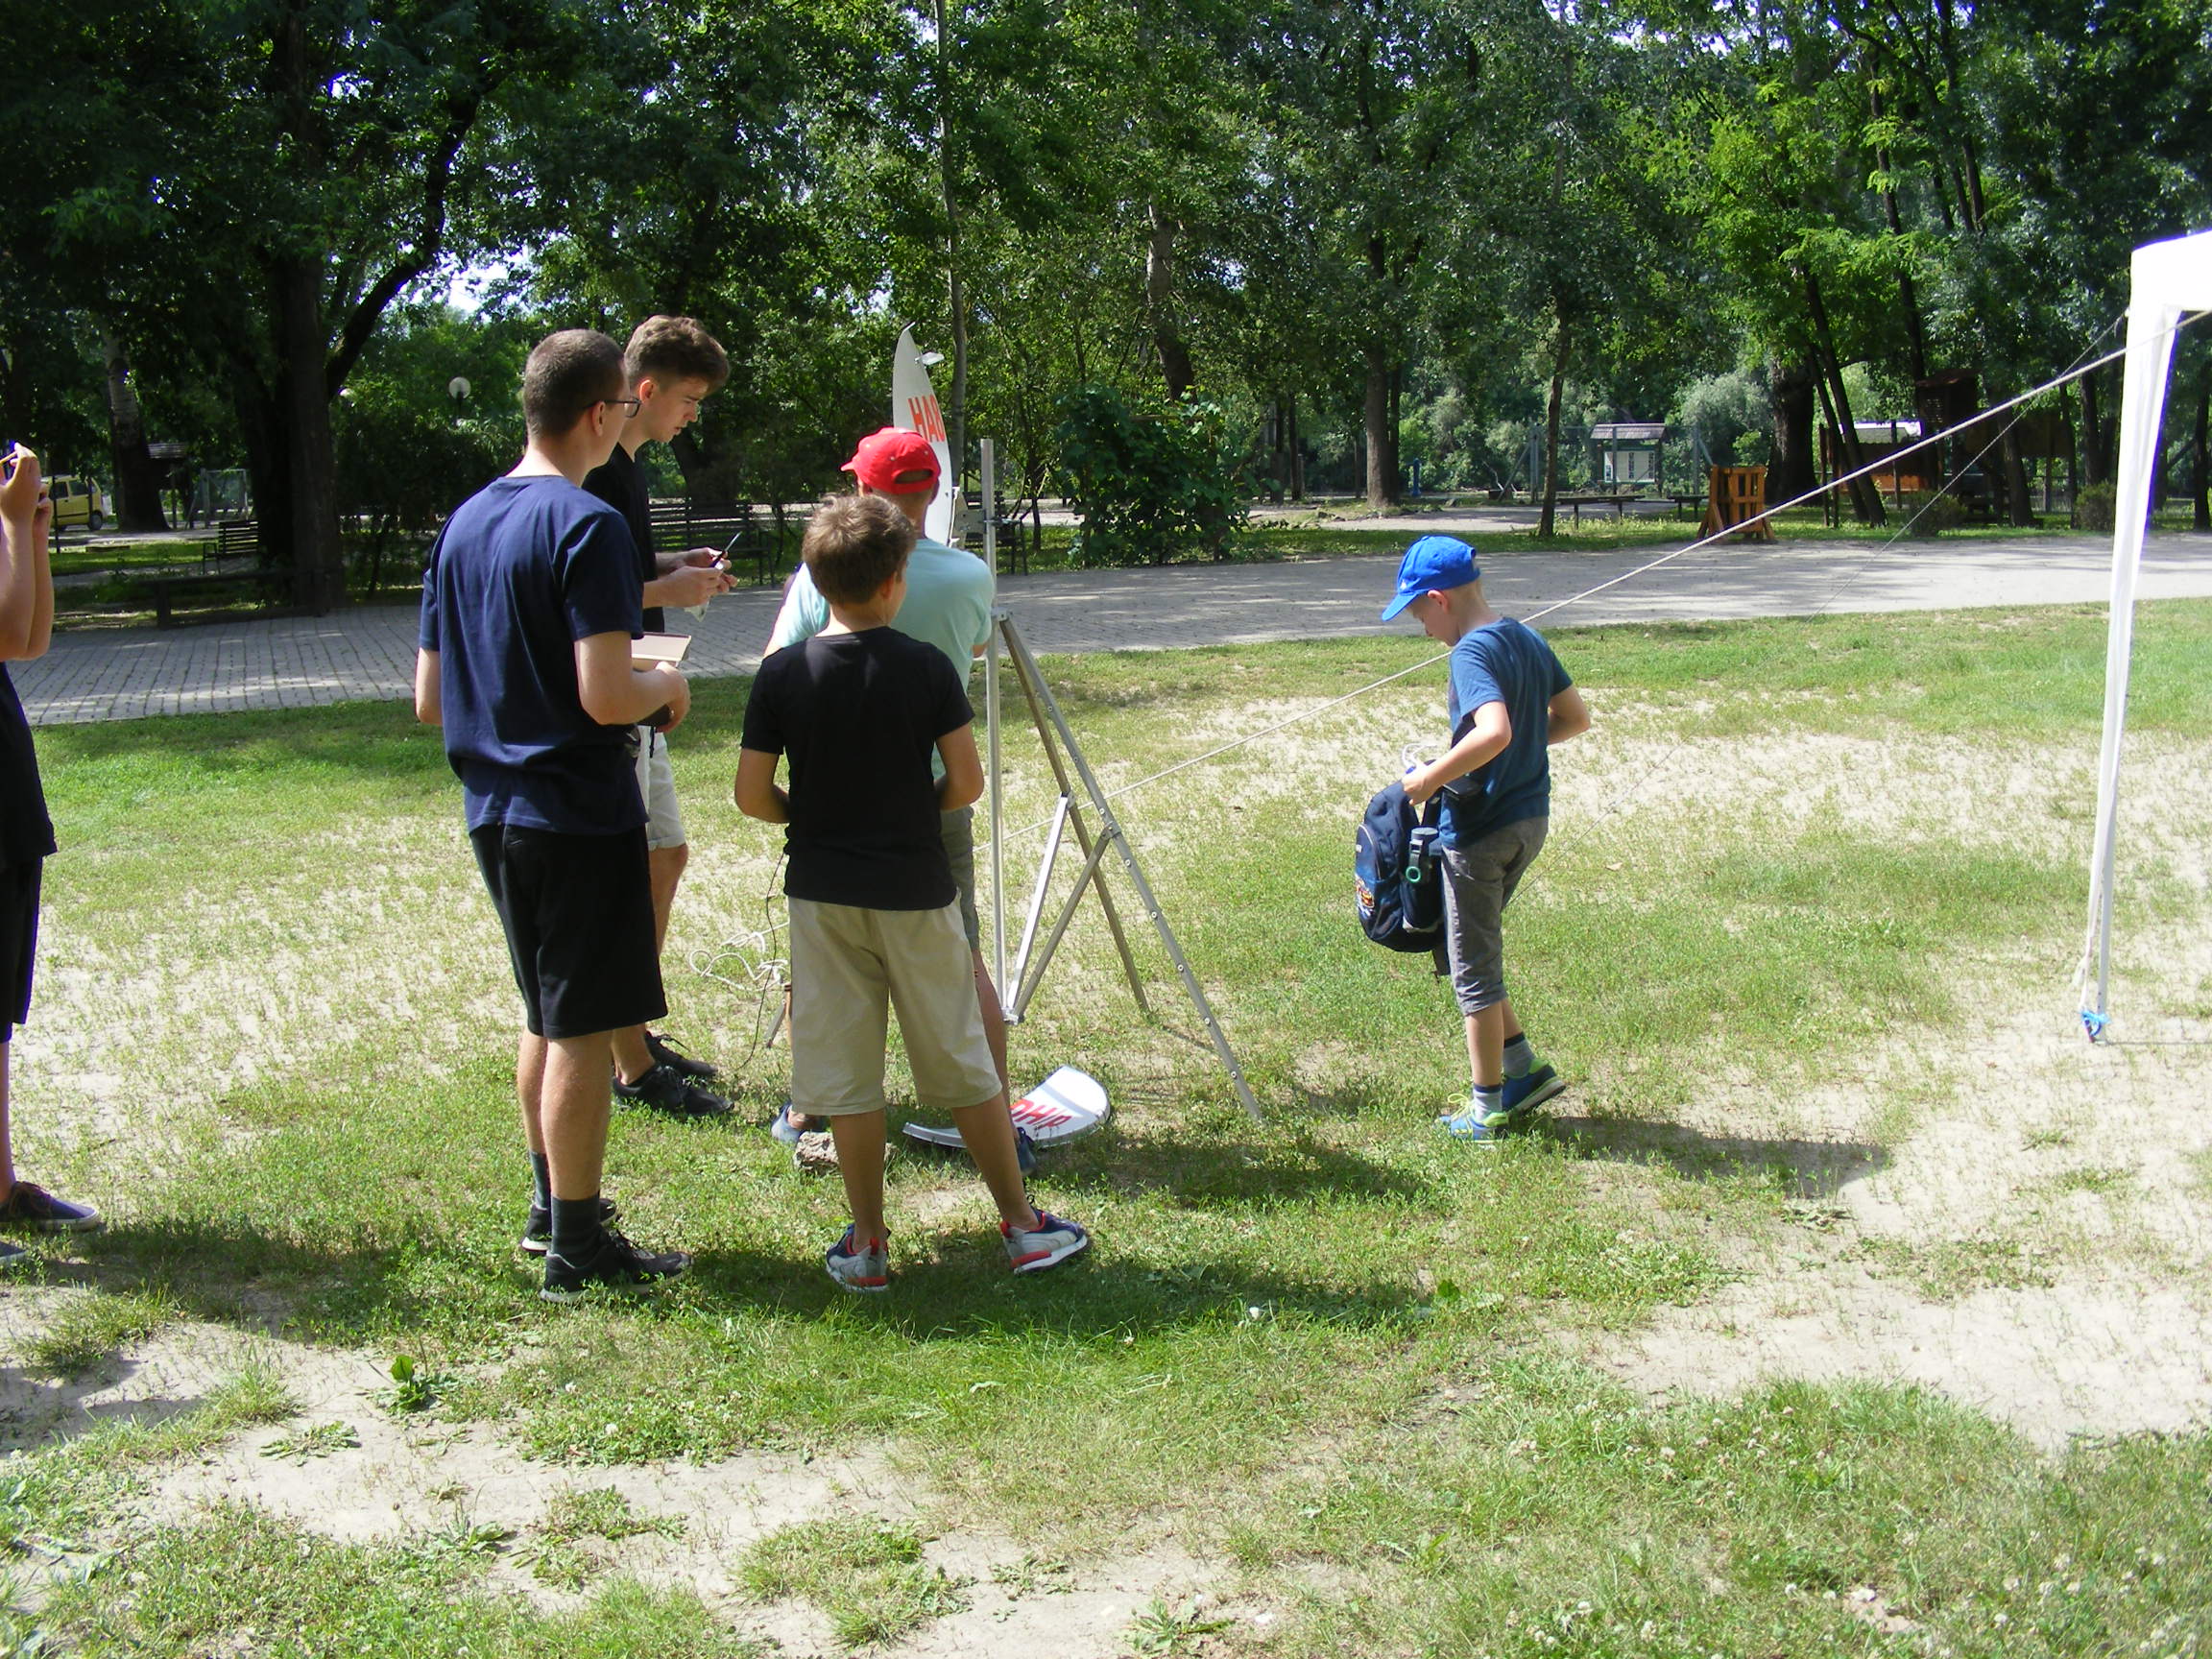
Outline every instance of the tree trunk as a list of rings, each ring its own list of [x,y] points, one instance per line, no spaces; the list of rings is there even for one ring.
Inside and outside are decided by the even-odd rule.
[[[1563,388],[1571,351],[1571,335],[1562,318],[1557,325],[1556,346],[1548,401],[1545,447],[1545,469],[1540,518],[1537,534],[1539,540],[1550,540],[1554,533],[1557,487],[1559,436]]]
[[[1366,498],[1370,509],[1380,512],[1397,505],[1395,435],[1389,424],[1391,370],[1384,348],[1377,344],[1365,349],[1367,371],[1364,425],[1366,441]]]
[[[2034,523],[2029,482],[2020,445],[2017,425],[2008,427],[2001,445],[2008,512],[2008,524],[2012,527],[2028,527]]]
[[[2208,430],[2212,430],[2212,356],[2208,356],[2200,373],[2192,454],[2193,529],[2200,532],[2212,531],[2212,443],[2208,443]]]
[[[1855,423],[1819,284],[1809,270],[1802,273],[1809,309],[1815,331],[1818,362],[1832,403],[1839,452],[1846,474],[1858,474],[1865,465],[1857,440]],[[1869,478],[1854,476],[1848,486],[1855,515],[1863,525],[1882,526],[1887,519],[1879,493]]]
[[[128,361],[118,342],[104,333],[102,343],[107,375],[112,466],[116,484],[115,517],[119,529],[135,532],[160,532],[168,528],[160,498],[163,472],[148,452],[143,414],[136,393],[130,383]]]
[[[1176,401],[1187,396],[1195,380],[1190,356],[1177,328],[1173,305],[1175,228],[1155,203],[1148,207],[1150,228],[1145,276],[1146,305],[1148,320],[1167,396]]]
[[[2090,371],[2080,379],[2083,426],[2080,449],[2081,487],[2088,488],[2105,482],[2109,478],[2104,433],[2097,389],[2098,371]]]
[[[1297,395],[1293,391],[1287,400],[1287,418],[1289,455],[1289,485],[1290,496],[1293,501],[1303,502],[1306,497],[1306,482],[1303,463],[1302,443],[1299,426]]]
[[[1767,485],[1767,499],[1771,506],[1809,493],[1816,484],[1815,458],[1815,384],[1812,373],[1801,364],[1787,364],[1778,359],[1768,362],[1767,376],[1772,424],[1772,437]]]
[[[276,398],[282,427],[284,463],[289,484],[288,521],[280,526],[256,509],[264,541],[275,528],[288,546],[294,571],[296,603],[310,614],[325,614],[345,603],[345,579],[335,503],[335,472],[325,372],[327,338],[321,308],[321,273],[317,264],[303,258],[276,261],[273,273],[280,361]]]

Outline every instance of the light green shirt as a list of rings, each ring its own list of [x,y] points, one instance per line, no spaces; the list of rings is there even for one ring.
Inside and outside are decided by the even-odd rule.
[[[989,643],[996,581],[992,569],[976,556],[927,538],[918,539],[906,565],[906,593],[892,625],[897,631],[938,647],[966,683],[977,648]],[[789,583],[768,644],[769,653],[798,644],[823,631],[831,622],[828,606],[803,565]],[[942,776],[942,761],[932,755],[933,775]]]

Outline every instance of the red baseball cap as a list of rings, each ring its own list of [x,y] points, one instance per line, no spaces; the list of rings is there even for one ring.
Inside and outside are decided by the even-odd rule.
[[[886,426],[861,440],[853,457],[840,469],[854,473],[861,483],[878,492],[909,494],[936,491],[941,471],[932,445],[917,431]]]

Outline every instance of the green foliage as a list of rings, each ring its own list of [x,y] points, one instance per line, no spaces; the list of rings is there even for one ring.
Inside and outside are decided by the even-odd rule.
[[[1072,480],[1072,498],[1083,517],[1074,556],[1081,565],[1163,565],[1189,556],[1227,559],[1249,516],[1237,467],[1242,445],[1229,441],[1225,413],[1219,405],[1199,399],[1137,406],[1112,387],[1094,384],[1079,388],[1060,398],[1057,439],[1062,462]]]

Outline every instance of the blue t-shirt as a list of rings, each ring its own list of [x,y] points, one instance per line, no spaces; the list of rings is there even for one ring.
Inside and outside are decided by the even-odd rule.
[[[629,531],[619,512],[559,476],[497,479],[455,510],[434,547],[424,576],[419,645],[440,656],[444,736],[451,764],[464,784],[468,826],[472,830],[493,823],[576,834],[613,833],[644,825],[645,813],[636,782],[631,726],[601,726],[581,706],[574,642],[598,634],[637,632],[643,597]]]
[[[1548,723],[1550,700],[1573,684],[1554,652],[1541,637],[1515,619],[1503,618],[1465,634],[1450,655],[1448,704],[1454,744],[1465,735],[1480,707],[1497,701],[1505,704],[1512,733],[1506,748],[1480,768],[1444,787],[1440,824],[1446,844],[1464,848],[1498,829],[1549,813],[1550,787]]]

